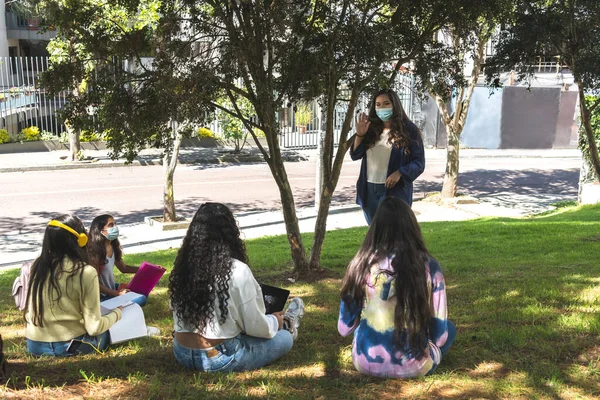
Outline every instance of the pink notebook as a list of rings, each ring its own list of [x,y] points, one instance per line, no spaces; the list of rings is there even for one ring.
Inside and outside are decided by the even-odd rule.
[[[127,287],[133,292],[148,296],[166,271],[166,269],[160,266],[151,264],[145,261],[140,266],[138,270],[130,282]]]

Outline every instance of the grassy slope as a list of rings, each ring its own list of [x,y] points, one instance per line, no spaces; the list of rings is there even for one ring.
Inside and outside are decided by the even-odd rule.
[[[2,397],[37,398],[50,396],[104,398],[214,398],[270,397],[338,399],[371,398],[591,398],[600,396],[600,265],[600,231],[599,226],[600,206],[561,210],[560,214],[528,219],[487,219],[463,222],[426,223],[421,226],[431,253],[439,260],[446,274],[450,317],[458,326],[458,338],[435,376],[409,381],[380,380],[359,375],[352,366],[350,355],[351,339],[338,337],[336,326],[340,279],[347,263],[360,244],[366,230],[362,228],[329,232],[322,257],[326,273],[310,283],[291,283],[286,278],[289,267],[289,251],[284,236],[248,241],[250,263],[258,279],[285,286],[305,300],[307,311],[296,346],[288,356],[263,370],[234,375],[194,373],[178,366],[172,355],[171,320],[168,308],[166,287],[168,276],[164,277],[145,308],[147,323],[161,328],[164,336],[136,341],[113,348],[104,355],[61,359],[33,359],[25,353],[21,315],[12,307],[9,291],[17,270],[0,273],[0,333],[5,337],[10,379],[0,391]],[[126,257],[130,264],[147,259],[171,268],[176,252],[172,250]]]

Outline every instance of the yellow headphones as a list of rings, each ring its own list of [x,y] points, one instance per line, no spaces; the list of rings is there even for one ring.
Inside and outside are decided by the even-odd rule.
[[[77,237],[77,242],[79,246],[80,247],[84,247],[87,243],[88,242],[88,238],[86,234],[84,233],[78,233],[72,228],[68,226],[67,225],[55,220],[51,220],[48,224],[48,226],[53,226],[65,229]]]

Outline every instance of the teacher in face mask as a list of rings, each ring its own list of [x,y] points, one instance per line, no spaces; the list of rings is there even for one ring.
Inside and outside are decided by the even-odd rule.
[[[410,121],[403,108],[397,93],[390,89],[383,89],[376,93],[371,101],[368,117],[364,112],[358,115],[356,121],[356,132],[350,152],[352,160],[362,159],[361,167],[357,185],[356,202],[362,207],[367,223],[370,224],[381,201],[387,196],[399,198],[412,206],[413,188],[413,182],[425,169],[425,159],[423,143],[421,133],[414,123]]]

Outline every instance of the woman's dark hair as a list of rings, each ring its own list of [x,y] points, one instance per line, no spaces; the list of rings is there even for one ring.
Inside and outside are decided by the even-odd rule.
[[[428,342],[428,328],[433,315],[425,265],[429,255],[424,242],[419,225],[409,205],[398,198],[388,197],[383,200],[376,213],[360,249],[350,263],[343,279],[341,293],[342,300],[348,305],[354,303],[362,305],[365,298],[365,288],[372,264],[386,257],[393,257],[391,262],[392,270],[389,274],[393,277],[397,303],[395,309],[394,320],[397,343],[401,346],[408,345],[415,356],[420,358]]]
[[[78,238],[72,233],[63,228],[54,226],[47,226],[44,235],[41,254],[33,263],[31,268],[27,304],[31,304],[32,314],[32,323],[36,326],[43,327],[44,306],[52,302],[58,301],[63,294],[59,288],[58,281],[61,274],[66,272],[63,268],[63,262],[66,256],[74,263],[73,269],[69,271],[66,279],[70,280],[79,276],[81,290],[83,290],[83,276],[82,271],[88,262],[86,248],[78,246]],[[78,233],[86,233],[83,223],[75,215],[62,215],[53,219],[72,228]],[[44,288],[47,281],[48,285],[44,294]]]
[[[391,89],[382,89],[375,94],[371,100],[368,117],[371,122],[364,139],[364,144],[367,149],[373,147],[380,137],[384,128],[384,122],[376,115],[376,99],[381,95],[387,95],[392,104],[393,113],[391,119],[391,129],[389,135],[389,141],[398,147],[404,147],[405,154],[409,154],[410,134],[408,131],[407,124],[410,121],[403,107],[399,97],[395,91]]]
[[[92,221],[89,232],[89,239],[87,247],[88,251],[89,259],[93,266],[97,268],[100,268],[105,265],[107,261],[106,246],[106,237],[102,235],[102,231],[110,218],[114,219],[111,215],[105,214],[97,217]],[[120,261],[122,258],[122,251],[120,243],[118,239],[116,239],[110,242],[115,257],[115,261]]]
[[[171,306],[175,311],[177,316],[185,325],[196,328],[201,334],[207,325],[215,316],[214,304],[217,299],[220,315],[219,323],[223,324],[228,314],[227,308],[229,297],[229,281],[234,258],[243,262],[247,262],[247,256],[244,242],[240,239],[240,232],[233,214],[225,205],[218,203],[204,203],[198,210],[194,216],[181,247],[178,252],[169,281],[169,287]]]

